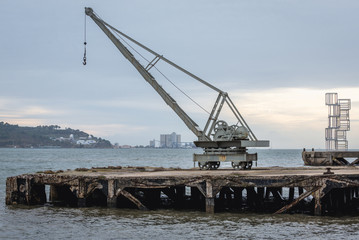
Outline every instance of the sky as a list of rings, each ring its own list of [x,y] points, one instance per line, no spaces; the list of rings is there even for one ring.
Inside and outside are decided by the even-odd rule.
[[[84,7],[91,7],[105,21],[160,54],[220,89],[227,92],[258,139],[271,141],[271,148],[325,148],[325,129],[328,124],[328,108],[325,104],[325,92],[337,92],[340,99],[351,99],[352,107],[350,113],[351,129],[348,133],[349,148],[359,150],[359,2],[355,0],[261,0],[209,0],[153,1],[135,0],[103,1],[1,0],[0,17],[0,121],[23,126],[56,125],[80,130],[122,145],[148,145],[151,139],[159,140],[160,134],[175,132],[182,135],[182,141],[189,142],[196,140],[195,136],[122,55],[95,23],[84,15]],[[174,70],[160,61],[156,66],[174,83],[206,110],[211,110],[217,96],[216,92]],[[208,114],[189,100],[153,69],[153,74],[160,83],[200,127],[204,127]],[[235,124],[228,109],[224,109],[220,117],[231,125]],[[86,18],[87,66],[82,65]],[[145,61],[139,58],[140,62],[145,65]],[[143,54],[150,60],[152,56]]]

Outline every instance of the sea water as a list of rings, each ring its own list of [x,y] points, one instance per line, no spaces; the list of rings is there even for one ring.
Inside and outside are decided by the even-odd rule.
[[[61,170],[109,166],[147,166],[193,168],[192,153],[201,153],[200,149],[139,149],[0,149],[0,214],[0,239],[145,239],[279,239],[359,239],[359,216],[333,217],[320,217],[298,214],[285,214],[279,215],[243,213],[221,213],[209,214],[199,211],[160,210],[143,212],[138,210],[103,208],[96,207],[90,208],[69,208],[46,206],[5,206],[5,183],[7,177],[21,174],[47,170]],[[301,157],[301,150],[281,150],[270,149],[266,150],[250,150],[258,153],[258,167],[280,166],[291,167],[304,166]],[[230,167],[230,163],[225,163],[223,167]]]

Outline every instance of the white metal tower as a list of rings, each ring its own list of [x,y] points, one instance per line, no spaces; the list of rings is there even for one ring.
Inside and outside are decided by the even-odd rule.
[[[328,128],[325,129],[326,147],[327,150],[348,150],[348,144],[346,132],[350,130],[349,110],[351,109],[351,99],[338,99],[338,93],[326,93],[325,98],[326,105],[328,105]]]

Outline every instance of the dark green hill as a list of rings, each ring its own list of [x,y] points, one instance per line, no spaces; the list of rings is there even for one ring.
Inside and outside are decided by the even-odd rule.
[[[19,147],[23,148],[34,147],[52,147],[75,148],[80,148],[84,147],[89,148],[111,148],[112,144],[107,140],[97,138],[82,131],[69,128],[63,129],[56,125],[47,126],[27,127],[21,127],[17,125],[12,125],[4,122],[0,122],[0,147]]]

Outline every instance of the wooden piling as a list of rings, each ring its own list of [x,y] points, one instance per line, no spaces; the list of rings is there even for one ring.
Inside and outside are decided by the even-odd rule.
[[[206,206],[206,212],[211,214],[214,213],[214,209],[215,205],[213,189],[212,182],[209,180],[207,180],[206,183],[206,198],[205,202]]]
[[[290,187],[289,190],[289,192],[288,201],[291,202],[294,200],[294,195],[295,191],[294,187]]]
[[[114,179],[110,179],[109,181],[108,179],[107,189],[108,187],[107,202],[107,207],[113,208],[117,207],[117,203],[116,188],[116,183]]]

